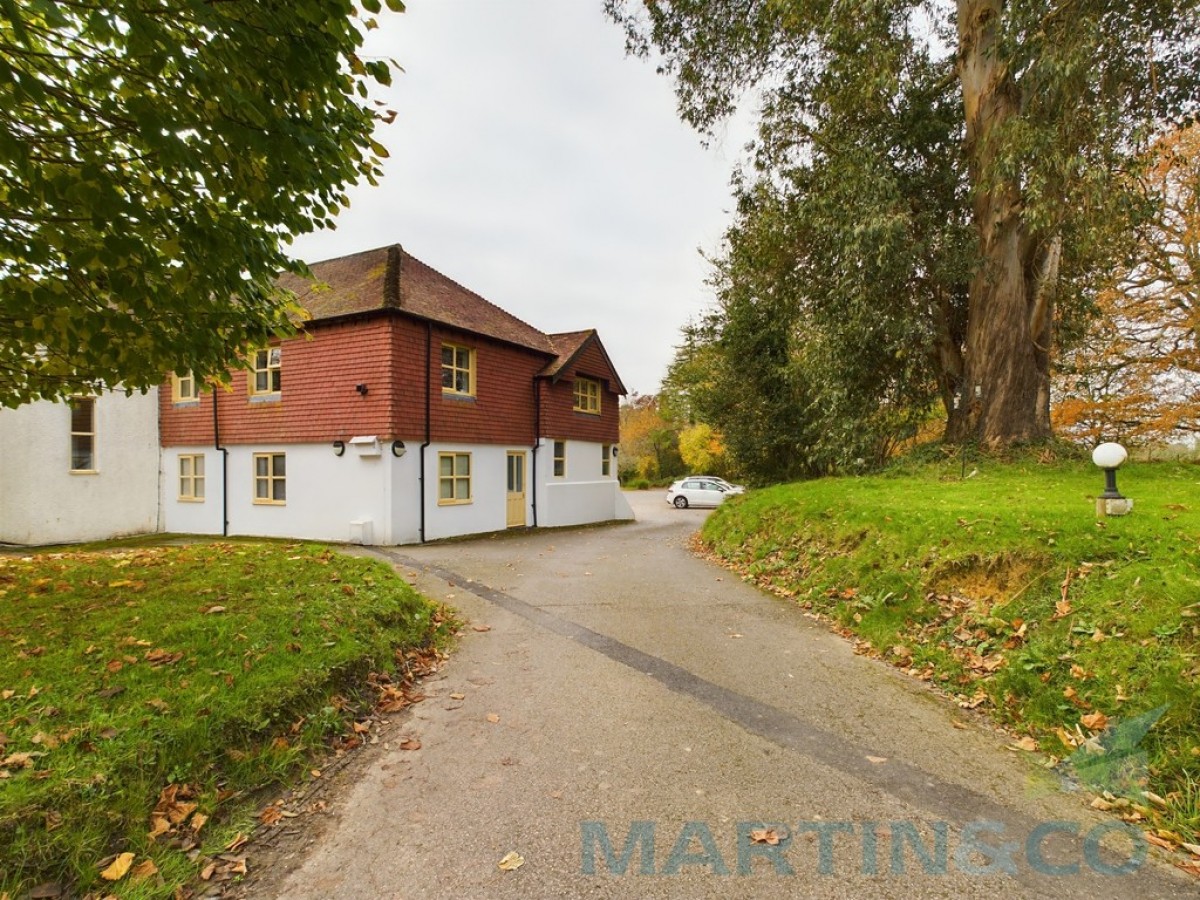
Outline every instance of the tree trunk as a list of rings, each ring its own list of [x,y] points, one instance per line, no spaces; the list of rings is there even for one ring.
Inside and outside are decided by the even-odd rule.
[[[957,407],[948,418],[947,440],[961,442],[974,440],[986,446],[1002,446],[1045,439],[1050,436],[1049,407],[1049,350],[1052,290],[1038,264],[1048,256],[1050,244],[1031,237],[1022,217],[1020,189],[1015,179],[998,177],[995,165],[999,131],[1019,114],[1019,101],[999,43],[1003,0],[958,0],[959,74],[965,113],[965,145],[973,202],[973,222],[979,242],[977,268],[970,284],[964,370]]]

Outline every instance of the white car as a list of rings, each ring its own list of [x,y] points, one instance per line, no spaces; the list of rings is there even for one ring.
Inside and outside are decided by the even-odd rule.
[[[739,485],[733,484],[719,477],[703,475],[693,475],[681,480],[692,480],[712,482],[723,488],[728,493],[737,494],[744,493],[746,489],[743,485]]]
[[[727,495],[733,493],[710,479],[689,478],[673,483],[668,490],[666,496],[667,502],[680,509],[684,509],[691,506],[700,507],[714,507],[723,502]]]

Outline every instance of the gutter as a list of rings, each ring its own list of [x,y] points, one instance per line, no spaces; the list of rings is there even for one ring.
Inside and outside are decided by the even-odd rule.
[[[217,385],[212,385],[213,430],[214,449],[221,452],[222,456],[222,536],[228,536],[229,521],[228,516],[228,486],[227,482],[228,460],[228,450],[221,445],[219,428],[218,407],[218,390]]]
[[[425,408],[424,441],[420,446],[419,500],[420,504],[420,543],[426,543],[426,450],[431,442],[431,400],[432,326],[432,321],[426,320],[425,386]]]

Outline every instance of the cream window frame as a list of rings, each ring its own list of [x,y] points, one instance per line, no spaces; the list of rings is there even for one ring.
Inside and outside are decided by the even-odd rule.
[[[602,392],[600,382],[595,379],[583,377],[575,377],[573,388],[573,410],[579,412],[591,415],[601,415],[601,400]]]
[[[601,444],[602,456],[601,473],[602,477],[611,477],[611,455],[612,445],[608,444]]]
[[[98,472],[96,460],[96,397],[75,396],[71,398],[69,406],[70,424],[69,471],[73,474],[94,474]],[[87,438],[87,465],[77,467],[77,440]],[[88,430],[77,429],[76,413],[83,408],[78,404],[85,404],[88,411]]]
[[[189,372],[184,375],[171,374],[172,402],[177,405],[194,403],[199,401],[199,387],[193,373]]]
[[[181,502],[192,502],[201,503],[205,502],[205,454],[180,454],[178,458],[179,463],[178,482],[178,494],[177,499]]]
[[[463,397],[475,397],[477,382],[476,350],[468,346],[446,342],[441,345],[441,364],[442,394]],[[460,375],[465,375],[467,390],[462,390],[458,387]],[[452,355],[451,361],[447,363],[445,357],[448,350]],[[460,354],[466,354],[465,366],[461,364]],[[448,373],[450,377],[450,385],[445,384]]]
[[[252,461],[253,499],[253,505],[270,505],[281,506],[286,505],[286,453],[254,453]],[[259,460],[267,460],[266,473],[259,474]],[[275,489],[277,484],[282,486],[282,497],[277,499]],[[266,485],[266,496],[259,496],[260,483]],[[277,460],[282,461],[282,474],[277,471]]]
[[[554,478],[565,478],[567,473],[567,442],[564,440],[554,440],[552,450],[552,473]]]
[[[471,452],[451,452],[438,452],[438,506],[465,505],[473,503],[472,468],[473,464]],[[459,496],[459,487],[465,483],[465,496]],[[444,471],[446,462],[450,463],[449,471]],[[465,461],[464,471],[460,471],[460,464]],[[449,496],[443,496],[448,485]]]
[[[250,360],[249,374],[247,379],[250,397],[277,397],[281,394],[282,378],[282,351],[280,347],[267,347],[254,350]],[[264,376],[266,384],[264,388],[259,387],[259,375]]]

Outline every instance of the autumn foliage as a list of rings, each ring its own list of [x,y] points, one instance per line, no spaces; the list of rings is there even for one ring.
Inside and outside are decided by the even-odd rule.
[[[1159,443],[1186,438],[1200,431],[1200,348],[1197,343],[1200,248],[1200,125],[1165,135],[1155,146],[1143,180],[1146,193],[1159,207],[1159,213],[1140,236],[1133,260],[1098,297],[1098,315],[1079,346],[1063,360],[1057,383],[1057,400],[1052,414],[1056,428],[1066,436],[1087,442],[1118,440],[1134,444]]]

